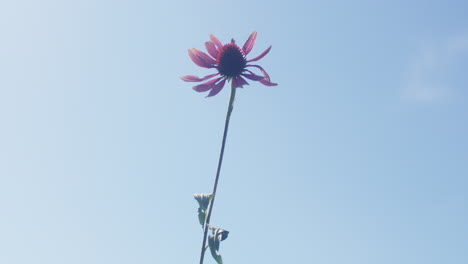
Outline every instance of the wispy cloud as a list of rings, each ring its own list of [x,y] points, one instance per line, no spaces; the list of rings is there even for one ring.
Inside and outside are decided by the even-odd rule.
[[[453,98],[458,87],[454,87],[454,83],[449,80],[453,76],[452,72],[459,72],[457,68],[460,61],[468,57],[468,33],[452,36],[442,41],[425,44],[419,53],[409,63],[408,75],[404,86],[402,95],[405,100],[427,103],[446,101]]]

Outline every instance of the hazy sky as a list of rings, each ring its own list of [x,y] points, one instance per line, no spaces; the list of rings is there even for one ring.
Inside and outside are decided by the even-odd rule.
[[[197,204],[191,194],[212,191],[230,89],[210,99],[196,92],[178,77],[190,74],[203,76],[213,72],[193,65],[186,52],[190,48],[202,49],[212,33],[226,44],[233,37],[241,46],[253,30],[259,32],[252,57],[272,44],[272,51],[259,62],[279,86],[267,87],[255,82],[237,91],[212,224],[230,231],[229,238],[220,245],[224,263],[407,264],[468,264],[468,26],[468,1],[185,1],[135,0],[99,1],[9,0],[0,3],[0,264],[71,264],[198,263],[202,234],[197,217]],[[215,263],[207,253],[206,263]]]

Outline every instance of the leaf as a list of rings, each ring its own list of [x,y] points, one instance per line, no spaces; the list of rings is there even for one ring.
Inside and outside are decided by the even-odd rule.
[[[202,210],[199,206],[198,211],[198,217],[200,225],[202,225],[202,227],[203,227],[206,217],[206,211]]]
[[[211,229],[213,234],[208,236],[208,244],[212,255],[218,264],[223,264],[222,258],[220,254],[219,255],[219,250],[220,242],[224,240],[228,237],[229,231],[223,230],[219,228],[210,226],[209,228]]]
[[[212,198],[212,194],[193,194],[194,197],[197,201],[199,205],[198,212],[198,217],[200,225],[204,226],[205,220],[207,216],[207,210],[209,203],[210,202]]]
[[[206,211],[208,207],[210,200],[211,202],[212,194],[193,194],[194,198],[196,199],[199,204],[200,208],[201,208]]]

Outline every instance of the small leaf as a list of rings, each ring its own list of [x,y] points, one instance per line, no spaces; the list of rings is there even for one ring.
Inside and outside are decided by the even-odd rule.
[[[209,225],[208,227],[212,230],[213,235],[215,235],[219,236],[219,239],[220,241],[224,241],[228,237],[229,231],[225,230]]]
[[[200,208],[201,208],[206,211],[208,207],[210,200],[211,202],[212,194],[193,194],[194,198],[196,199],[199,204]]]
[[[210,253],[211,251],[212,256],[218,264],[223,264],[222,258],[220,254],[214,249],[213,243],[215,243],[211,234],[208,239],[208,244],[210,248]]]
[[[228,237],[229,231],[223,230],[222,229],[210,226],[209,228],[211,229],[213,234],[208,237],[208,244],[212,255],[218,264],[223,264],[221,255],[219,254],[219,250],[220,242],[224,240]]]
[[[202,227],[203,228],[207,215],[207,210],[209,203],[210,202],[212,198],[212,194],[194,194],[193,196],[197,201],[199,205],[198,212],[198,216],[199,222]]]
[[[199,206],[198,211],[198,216],[199,222],[203,227],[206,217],[206,211],[202,209]]]

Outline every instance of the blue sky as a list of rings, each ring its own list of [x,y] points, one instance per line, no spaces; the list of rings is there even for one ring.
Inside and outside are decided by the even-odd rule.
[[[273,45],[271,52],[259,62],[280,86],[266,87],[254,82],[237,93],[212,223],[230,231],[229,238],[220,245],[225,263],[319,263],[323,264],[468,263],[468,124],[468,22],[466,1],[143,1],[35,1],[19,0],[0,2],[0,190],[0,263],[18,264],[41,263],[197,263],[202,236],[192,193],[211,192],[230,89],[210,99],[194,91],[178,77],[189,74],[204,76],[211,72],[193,65],[187,54],[187,48],[203,48],[211,33],[226,43],[232,38],[242,45],[252,31],[259,32],[252,56]],[[215,263],[207,254],[207,263]]]

